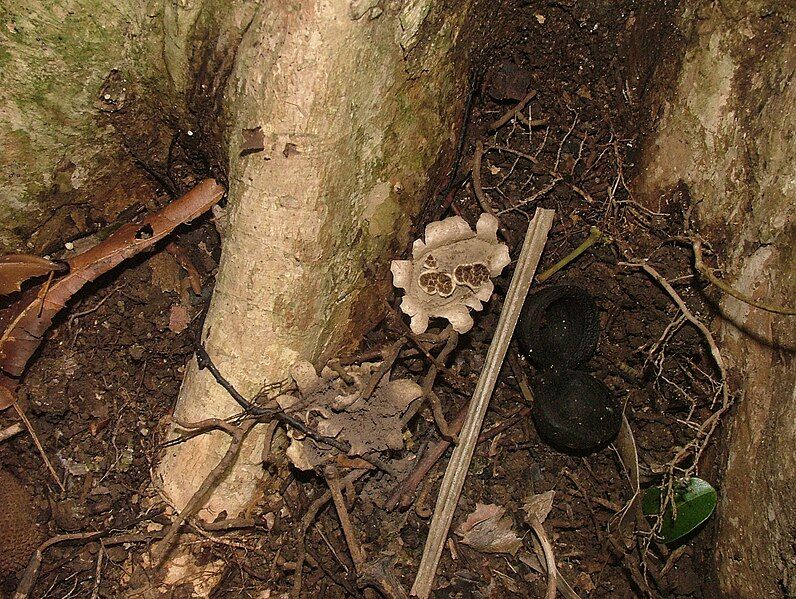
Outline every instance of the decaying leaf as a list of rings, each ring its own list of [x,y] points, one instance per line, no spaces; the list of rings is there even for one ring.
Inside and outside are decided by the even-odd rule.
[[[530,519],[533,515],[539,523],[543,523],[547,517],[552,508],[555,491],[551,490],[544,493],[531,495],[522,507],[526,514],[526,520]]]
[[[476,504],[476,508],[455,531],[462,538],[461,542],[481,552],[494,553],[506,553],[515,554],[522,546],[522,542],[513,530],[513,522],[510,516],[505,515],[505,508],[494,504]]]
[[[346,384],[335,371],[325,368],[319,377],[310,363],[298,362],[291,370],[291,374],[301,394],[301,398],[284,395],[277,398],[281,408],[288,410],[298,404],[305,406],[295,414],[322,435],[335,438],[349,444],[351,449],[347,457],[371,456],[390,449],[395,450],[403,448],[403,417],[412,404],[422,396],[422,390],[419,385],[407,379],[389,381],[386,376],[368,399],[361,399],[361,393],[378,365],[368,363],[348,368],[348,373],[354,382],[353,386]],[[312,469],[337,457],[337,451],[324,446],[320,447],[312,440],[291,429],[289,433],[291,443],[286,453],[296,467],[303,470]]]
[[[621,427],[614,445],[620,458],[620,460],[626,471],[632,494],[631,498],[622,509],[617,528],[626,547],[631,547],[635,536],[635,523],[639,515],[643,495],[640,491],[640,483],[638,453],[633,431],[625,414],[623,414]]]
[[[16,385],[16,381],[0,374],[0,412],[13,405],[16,401],[16,396],[15,391]]]
[[[54,318],[65,306],[69,299],[87,283],[113,268],[128,258],[153,245],[182,223],[192,220],[206,211],[223,196],[224,189],[211,178],[199,184],[186,194],[146,218],[140,223],[131,223],[124,225],[99,244],[67,260],[71,272],[52,283],[43,298],[38,297],[38,289],[27,290],[18,301],[0,313],[0,368],[11,376],[18,377],[24,370],[28,360],[37,349]]]
[[[178,334],[185,330],[190,323],[190,318],[187,307],[181,305],[175,305],[171,307],[169,321],[169,329],[173,332]]]
[[[21,290],[21,284],[31,278],[48,274],[52,272],[63,272],[68,268],[65,264],[52,261],[38,256],[25,254],[12,254],[0,256],[0,295],[7,295]]]
[[[475,233],[465,220],[458,216],[431,223],[425,228],[425,241],[419,239],[414,242],[411,260],[393,260],[391,267],[394,287],[406,290],[401,305],[402,311],[411,317],[411,328],[417,335],[426,331],[430,317],[447,318],[458,333],[468,332],[474,323],[468,309],[481,310],[484,302],[489,300],[494,289],[491,277],[498,276],[510,261],[507,245],[498,242],[496,235],[498,220],[492,215],[482,214],[477,223]]]

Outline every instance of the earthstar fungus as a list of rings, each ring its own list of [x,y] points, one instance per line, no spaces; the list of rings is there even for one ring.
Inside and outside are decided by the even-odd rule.
[[[480,215],[474,232],[463,218],[455,216],[431,223],[425,229],[424,240],[418,239],[413,243],[412,260],[393,260],[391,267],[394,287],[406,290],[401,305],[401,310],[411,317],[411,330],[418,335],[425,332],[431,317],[439,317],[447,319],[458,333],[466,333],[474,325],[468,309],[481,310],[484,302],[489,300],[494,289],[491,278],[499,275],[510,260],[508,247],[497,240],[498,219],[487,213]]]

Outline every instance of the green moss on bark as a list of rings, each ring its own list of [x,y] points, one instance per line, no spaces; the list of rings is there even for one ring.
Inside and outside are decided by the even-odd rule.
[[[24,245],[26,233],[62,199],[52,189],[54,173],[60,164],[71,161],[79,174],[91,174],[75,181],[75,185],[107,178],[123,161],[118,136],[100,120],[97,101],[105,79],[113,69],[137,80],[154,79],[158,66],[156,49],[160,32],[160,16],[158,10],[130,2],[107,3],[96,0],[60,0],[52,2],[21,0],[8,0],[0,10],[0,133],[0,183],[4,195],[0,210],[0,248],[19,249]]]

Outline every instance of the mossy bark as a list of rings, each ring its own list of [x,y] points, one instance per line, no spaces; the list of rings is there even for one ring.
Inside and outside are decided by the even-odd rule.
[[[0,5],[0,185],[2,192],[0,207],[0,250],[50,251],[57,238],[80,232],[69,219],[69,213],[92,204],[109,220],[127,205],[130,190],[142,184],[143,178],[124,149],[122,141],[107,119],[118,110],[130,111],[133,105],[162,94],[162,88],[153,89],[151,83],[160,80],[159,44],[162,37],[160,5],[153,3],[120,2],[111,4],[90,0],[58,0],[53,2],[9,0]],[[125,180],[127,194],[116,185]]]
[[[648,144],[639,184],[653,205],[660,194],[681,182],[687,184],[702,232],[719,252],[726,282],[741,292],[770,304],[793,305],[796,294],[795,249],[796,231],[794,195],[796,188],[796,89],[793,65],[796,42],[796,11],[783,5],[741,0],[702,4],[683,17],[683,28],[690,31],[691,42],[674,89],[661,91],[663,114],[657,134]],[[719,294],[721,315],[716,322],[721,348],[731,368],[733,387],[739,401],[728,435],[728,461],[721,486],[716,559],[720,587],[729,598],[796,596],[796,567],[792,559],[796,540],[796,509],[791,498],[796,484],[796,420],[795,369],[796,330],[793,318],[759,310],[728,296]]]

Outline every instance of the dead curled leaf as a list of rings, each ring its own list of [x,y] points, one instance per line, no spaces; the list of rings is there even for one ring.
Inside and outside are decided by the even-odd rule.
[[[505,508],[494,504],[476,504],[476,508],[454,532],[462,538],[462,543],[482,552],[491,553],[508,553],[514,555],[522,546],[522,541],[513,530],[513,522],[511,517],[505,514]]]
[[[40,298],[36,289],[27,290],[16,302],[0,313],[0,368],[15,378],[22,374],[28,361],[40,344],[54,317],[62,310],[73,295],[89,282],[162,239],[180,224],[190,221],[205,212],[223,196],[225,190],[212,179],[207,179],[179,198],[143,219],[142,223],[129,223],[122,226],[102,242],[68,260],[70,272],[52,283],[44,297]]]
[[[48,274],[52,272],[62,272],[68,269],[67,264],[55,262],[38,256],[25,254],[8,254],[0,257],[0,295],[7,295],[21,290],[21,284],[31,278]]]

